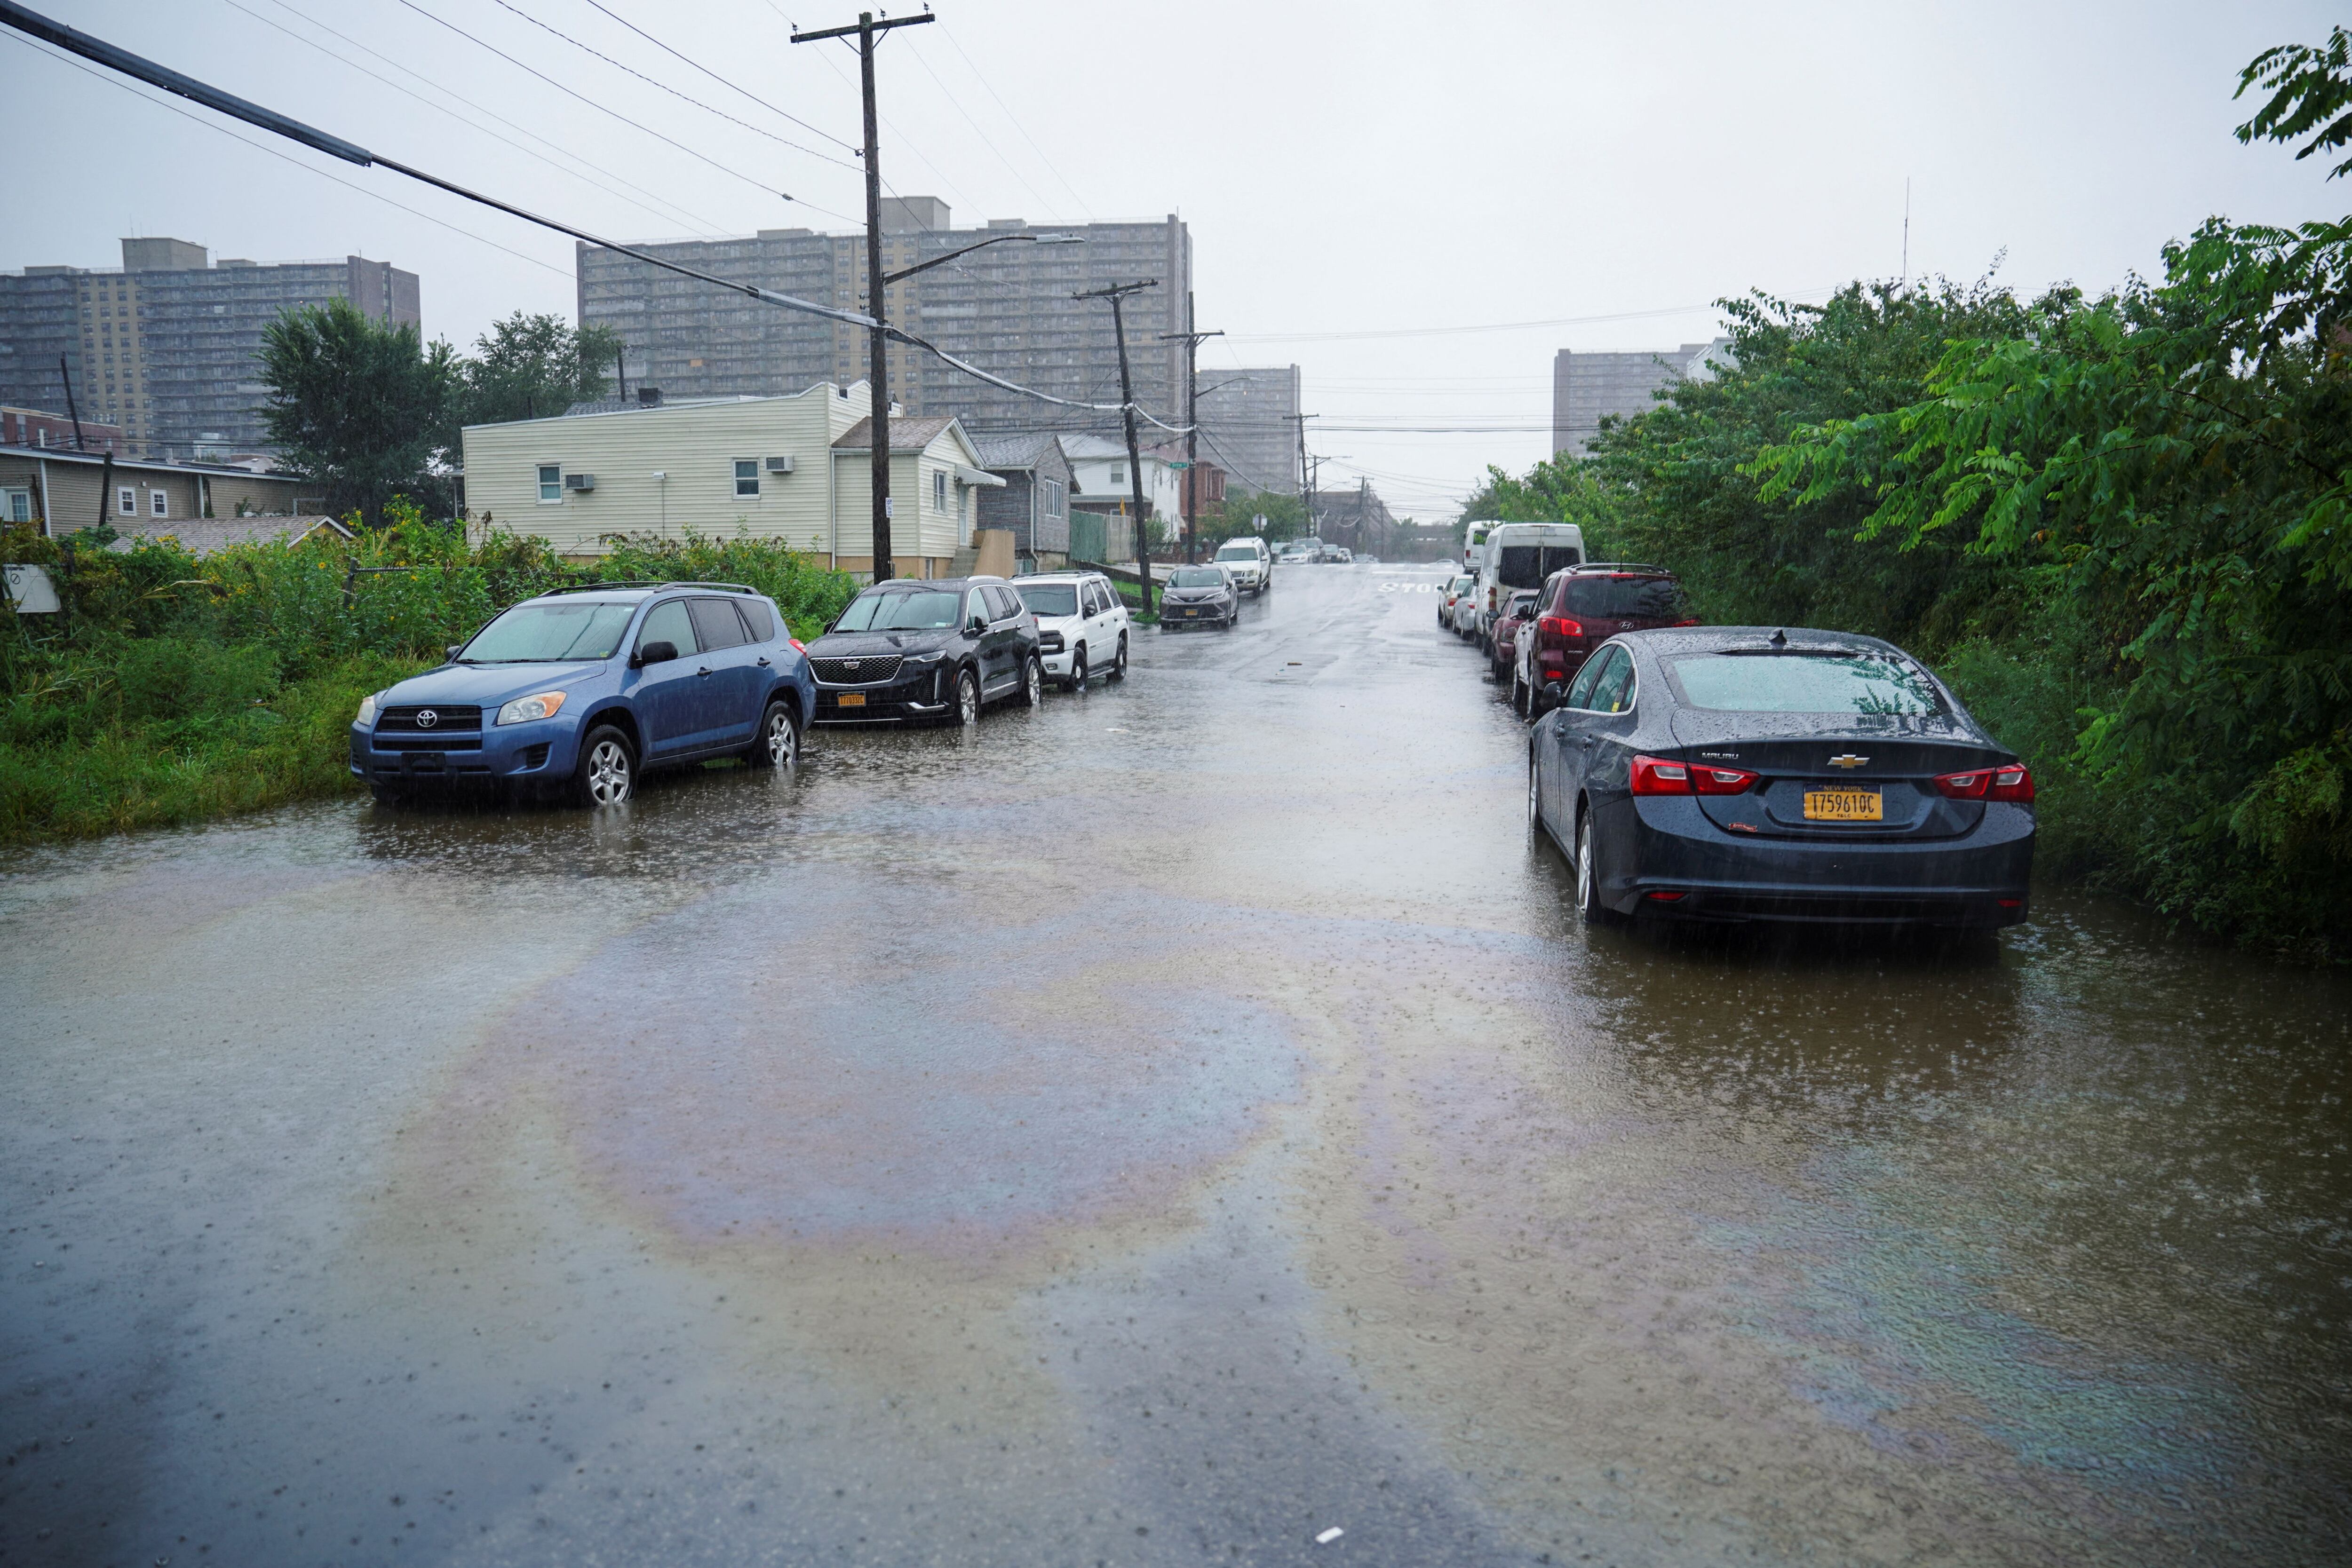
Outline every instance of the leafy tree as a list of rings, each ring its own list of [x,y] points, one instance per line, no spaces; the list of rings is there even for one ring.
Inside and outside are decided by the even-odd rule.
[[[575,402],[601,400],[612,384],[607,376],[624,345],[618,331],[600,325],[574,329],[557,315],[517,312],[476,340],[476,356],[465,362],[466,394],[462,411],[462,423],[488,423],[555,416]]]
[[[2268,89],[2273,95],[2251,120],[2234,131],[2242,143],[2263,139],[2284,142],[2314,131],[2311,141],[2295,153],[2298,160],[2335,151],[2352,141],[2352,36],[2337,26],[2325,46],[2283,45],[2264,52],[2243,68],[2236,96],[2242,98],[2250,88]],[[2330,179],[2352,172],[2352,158],[2331,170]]]
[[[321,484],[335,512],[356,509],[371,521],[380,517],[384,502],[401,490],[432,494],[439,488],[431,473],[460,383],[454,354],[443,341],[424,345],[416,327],[378,321],[341,298],[289,311],[266,328],[258,361],[269,395],[263,410],[270,440],[289,466]]]
[[[1602,478],[1594,465],[1563,454],[1536,464],[1524,477],[1515,477],[1490,465],[1481,488],[1465,504],[1461,519],[1574,523],[1584,532],[1588,557],[1594,559],[1621,559],[1622,511],[1626,500],[1622,484]]]
[[[1262,536],[1272,541],[1305,537],[1307,532],[1306,506],[1298,497],[1274,492],[1234,492],[1230,493],[1219,507],[1202,512],[1196,520],[1203,549],[1212,549],[1230,538],[1260,532],[1254,519],[1262,515],[1267,519]]]

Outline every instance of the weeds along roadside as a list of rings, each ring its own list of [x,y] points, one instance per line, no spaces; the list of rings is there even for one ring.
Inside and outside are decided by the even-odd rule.
[[[838,613],[856,590],[854,580],[772,539],[617,536],[593,565],[566,564],[539,538],[426,519],[415,506],[395,500],[384,526],[354,538],[232,546],[200,558],[166,538],[112,550],[97,532],[55,540],[19,525],[0,535],[0,558],[45,566],[68,605],[58,616],[10,616],[0,629],[0,841],[20,843],[189,821],[357,789],[346,772],[346,729],[362,696],[431,665],[504,606],[558,586],[593,580],[709,580],[745,583],[776,599],[795,635],[806,637]]]

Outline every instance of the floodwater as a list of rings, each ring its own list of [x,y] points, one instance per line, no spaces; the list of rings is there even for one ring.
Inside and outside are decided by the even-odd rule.
[[[1977,946],[1662,937],[1575,925],[1563,862],[1522,823],[1523,735],[1465,646],[1434,629],[1431,571],[1297,568],[1231,632],[1143,636],[1130,679],[958,731],[821,734],[797,774],[715,768],[656,782],[626,811],[387,812],[352,801],[16,857],[1,882],[0,1561],[9,1564],[940,1564],[2343,1563],[2352,1525],[2352,1183],[2346,981],[2176,943],[2129,910],[2043,889],[2032,926]]]

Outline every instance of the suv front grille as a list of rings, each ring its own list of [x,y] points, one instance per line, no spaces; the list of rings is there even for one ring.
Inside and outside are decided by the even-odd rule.
[[[387,707],[379,714],[376,733],[435,735],[455,732],[478,733],[481,727],[481,709],[478,706],[449,706],[428,705]],[[428,713],[435,716],[429,724],[423,721],[422,716]]]
[[[811,660],[813,671],[820,682],[835,685],[879,685],[896,676],[903,663],[903,655],[884,654],[852,657],[823,657]]]

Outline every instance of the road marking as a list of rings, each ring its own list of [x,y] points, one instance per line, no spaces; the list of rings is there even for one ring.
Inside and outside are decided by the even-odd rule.
[[[1325,1530],[1314,1538],[1317,1544],[1327,1544],[1341,1537],[1344,1533],[1343,1528],[1335,1526]]]

